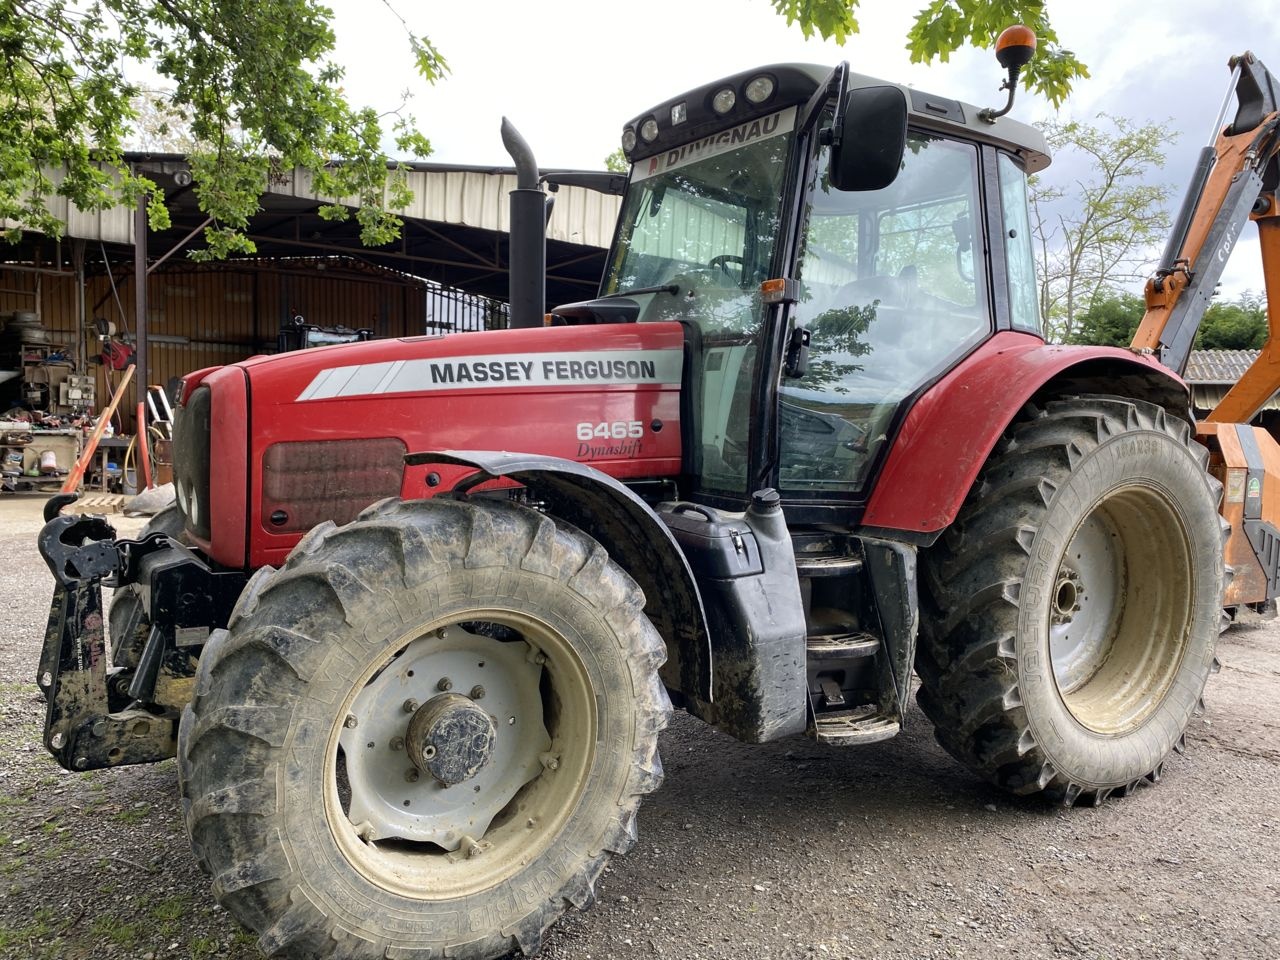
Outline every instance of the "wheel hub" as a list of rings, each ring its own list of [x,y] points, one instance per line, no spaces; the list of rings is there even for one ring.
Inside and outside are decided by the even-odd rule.
[[[1074,570],[1065,566],[1059,573],[1059,578],[1054,591],[1052,619],[1055,624],[1069,624],[1075,613],[1081,609],[1082,587],[1080,575]]]
[[[484,836],[494,818],[510,803],[522,787],[541,774],[552,744],[544,720],[540,687],[546,657],[524,640],[502,641],[454,625],[413,640],[360,691],[349,707],[338,738],[349,799],[344,812],[358,835],[367,843],[385,840],[431,843],[449,852],[473,845]],[[469,696],[449,691],[453,688],[471,691]]]
[[[471,698],[453,693],[443,693],[433,698],[415,712],[409,722],[405,740],[405,748],[410,759],[419,770],[430,775],[443,786],[454,786],[472,778],[491,760],[497,730],[492,719]]]

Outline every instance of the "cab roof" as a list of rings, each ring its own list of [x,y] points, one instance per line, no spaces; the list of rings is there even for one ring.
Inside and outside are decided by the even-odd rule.
[[[636,145],[624,154],[634,163],[718,130],[776,112],[789,106],[805,104],[833,75],[832,67],[814,64],[790,63],[763,66],[726,77],[672,98],[633,118],[623,127],[637,133]],[[991,122],[979,119],[980,107],[849,71],[846,82],[848,89],[878,86],[896,86],[905,94],[911,126],[993,144],[1020,157],[1029,174],[1043,169],[1051,163],[1044,135],[1035,127],[1004,116]],[[760,104],[751,103],[745,95],[746,85],[761,75],[774,79],[774,93]],[[736,102],[729,112],[719,115],[711,105],[716,94],[727,88],[735,91]],[[639,134],[642,124],[652,118],[657,124],[658,136],[648,143]],[[685,120],[673,124],[673,108],[683,104]]]

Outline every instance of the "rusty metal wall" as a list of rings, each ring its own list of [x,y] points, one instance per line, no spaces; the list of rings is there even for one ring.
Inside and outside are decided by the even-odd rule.
[[[306,323],[322,326],[372,327],[378,337],[414,336],[424,333],[429,289],[419,281],[374,269],[363,271],[323,264],[308,263],[281,269],[270,265],[163,268],[148,278],[148,330],[150,383],[163,385],[196,369],[233,362],[264,351],[274,352],[281,319],[301,315]],[[69,275],[44,275],[6,270],[0,265],[0,315],[18,310],[37,310],[52,339],[75,353],[77,334],[77,279]],[[88,330],[81,348],[88,357],[100,352],[92,321],[96,316],[112,321],[120,334],[131,337],[135,328],[132,276],[118,272],[115,277],[119,307],[106,274],[86,279],[85,306]],[[106,373],[100,365],[90,365],[98,381],[99,407],[105,404],[118,373]],[[125,400],[130,411],[137,401]]]

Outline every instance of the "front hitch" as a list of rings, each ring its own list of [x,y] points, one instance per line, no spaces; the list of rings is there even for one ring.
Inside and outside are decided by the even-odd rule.
[[[116,531],[102,515],[59,515],[47,520],[38,537],[38,547],[59,586],[69,587],[80,581],[89,580],[97,582],[119,570],[118,553],[115,546]]]
[[[156,715],[131,702],[108,678],[101,585],[107,579],[113,586],[129,582],[142,555],[165,546],[168,538],[157,534],[139,542],[116,539],[114,527],[102,516],[61,516],[59,510],[74,499],[59,494],[46,505],[46,523],[38,536],[38,547],[55,578],[55,588],[36,680],[47,700],[44,746],[66,770],[82,770],[153,761],[174,755],[176,744],[176,714]]]

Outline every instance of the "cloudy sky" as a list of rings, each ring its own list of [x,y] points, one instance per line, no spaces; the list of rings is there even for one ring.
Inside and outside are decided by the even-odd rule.
[[[596,168],[617,145],[623,121],[664,99],[727,74],[772,62],[805,61],[832,65],[847,59],[854,70],[977,104],[998,103],[1001,74],[990,51],[962,50],[946,62],[926,66],[909,64],[904,37],[920,0],[862,0],[860,31],[843,46],[808,40],[773,12],[768,0],[638,0],[625,4],[572,0],[397,1],[397,10],[415,31],[429,36],[450,62],[451,75],[431,89],[415,78],[400,24],[377,0],[329,0],[335,11],[339,59],[346,67],[350,99],[390,110],[406,88],[415,92],[409,108],[434,144],[433,160],[464,164],[508,164],[498,133],[500,116],[509,116],[531,143],[541,166]],[[1048,0],[1049,13],[1062,43],[1088,65],[1093,77],[1079,84],[1061,114],[1087,119],[1102,110],[1142,121],[1169,121],[1168,163],[1152,176],[1181,190],[1213,122],[1228,80],[1227,57],[1249,48],[1280,71],[1280,24],[1274,0],[1136,2],[1132,0]],[[1225,292],[1262,288],[1255,232],[1250,230],[1223,278]],[[1023,92],[1014,110],[1017,118],[1032,121],[1053,116],[1048,104]],[[1045,175],[1069,186],[1073,171],[1061,164]]]

